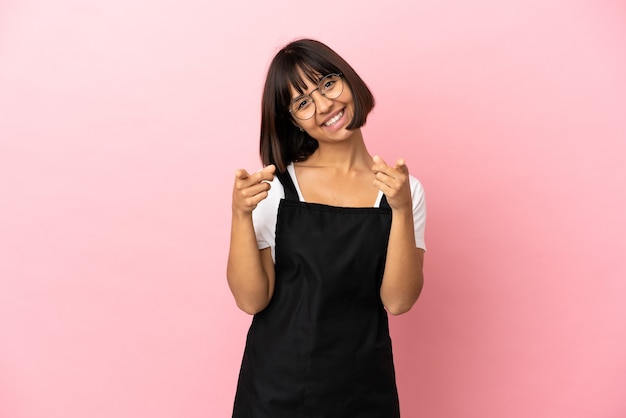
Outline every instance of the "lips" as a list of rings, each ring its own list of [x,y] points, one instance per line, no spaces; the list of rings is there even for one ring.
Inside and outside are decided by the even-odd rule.
[[[323,126],[330,127],[334,125],[341,119],[344,114],[344,110],[342,110],[334,116],[330,118],[330,119],[323,123]]]

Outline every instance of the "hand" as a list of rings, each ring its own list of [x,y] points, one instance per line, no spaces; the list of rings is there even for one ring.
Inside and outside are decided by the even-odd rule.
[[[375,175],[374,186],[381,190],[385,195],[390,206],[394,210],[405,210],[412,211],[412,202],[409,179],[409,170],[405,163],[404,159],[397,159],[395,167],[391,167],[386,164],[382,158],[378,156],[373,157],[374,163],[372,170]]]
[[[255,209],[259,202],[267,197],[270,186],[268,182],[274,179],[275,166],[272,164],[265,167],[260,171],[250,174],[244,169],[237,170],[235,174],[235,181],[233,191],[233,199],[232,206],[233,212],[243,215],[249,215]]]

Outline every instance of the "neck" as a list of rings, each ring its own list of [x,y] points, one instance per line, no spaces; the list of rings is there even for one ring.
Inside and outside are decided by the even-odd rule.
[[[365,145],[362,134],[360,129],[356,129],[350,140],[336,143],[320,142],[318,148],[306,161],[306,165],[327,166],[332,166],[343,171],[349,171],[355,167],[366,166],[368,169],[372,163],[372,158]]]

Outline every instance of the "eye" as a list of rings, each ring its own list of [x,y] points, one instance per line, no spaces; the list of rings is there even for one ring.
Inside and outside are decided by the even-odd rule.
[[[296,112],[306,108],[310,105],[311,101],[312,100],[308,97],[301,97],[294,102],[293,106],[293,110],[296,111]]]
[[[323,89],[326,90],[332,89],[333,85],[337,82],[336,81],[332,79],[328,79],[324,82],[323,87]]]

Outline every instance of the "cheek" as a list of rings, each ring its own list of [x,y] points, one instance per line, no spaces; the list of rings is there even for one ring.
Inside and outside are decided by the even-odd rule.
[[[346,89],[339,98],[341,101],[349,105],[353,105],[354,103],[354,99],[350,90],[348,88],[347,92]]]

